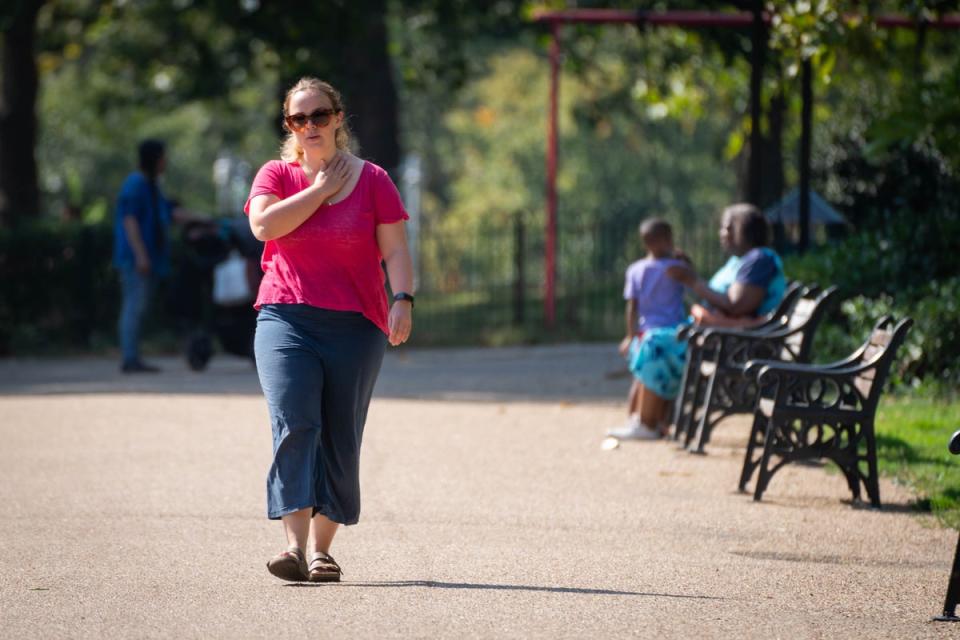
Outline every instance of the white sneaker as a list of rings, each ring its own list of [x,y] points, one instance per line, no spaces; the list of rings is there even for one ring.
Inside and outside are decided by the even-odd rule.
[[[640,422],[638,418],[631,416],[625,425],[609,429],[607,433],[608,436],[624,440],[655,440],[660,438],[661,434],[657,431],[652,429]]]

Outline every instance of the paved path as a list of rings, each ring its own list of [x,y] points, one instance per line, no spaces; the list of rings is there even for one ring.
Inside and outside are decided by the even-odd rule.
[[[689,456],[668,443],[630,443],[607,453],[599,448],[603,427],[621,420],[620,398],[626,384],[610,347],[570,346],[553,348],[394,352],[388,357],[369,417],[363,461],[364,511],[359,525],[341,531],[333,552],[347,573],[341,585],[287,586],[267,575],[262,563],[283,545],[278,525],[264,520],[263,477],[270,456],[266,412],[252,369],[244,361],[218,358],[207,373],[195,374],[169,359],[161,376],[123,378],[107,360],[0,361],[0,636],[5,638],[146,637],[660,637],[954,637],[960,629],[927,622],[940,608],[956,535],[909,511],[907,494],[887,481],[881,489],[889,508],[880,512],[849,505],[843,477],[814,467],[788,467],[775,478],[762,504],[734,491],[746,430],[742,420],[720,425],[708,456]]]

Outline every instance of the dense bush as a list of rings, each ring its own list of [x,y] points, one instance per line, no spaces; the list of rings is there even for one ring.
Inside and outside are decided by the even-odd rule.
[[[834,197],[849,219],[857,222],[857,231],[841,243],[802,256],[788,259],[787,270],[791,277],[802,281],[837,285],[846,300],[817,338],[817,359],[844,357],[868,335],[875,321],[886,314],[913,317],[915,324],[900,355],[896,378],[915,384],[924,379],[952,384],[960,380],[960,266],[956,253],[957,239],[960,235],[960,176],[931,144],[920,142],[870,160],[866,148],[848,143],[846,155],[838,159],[831,185],[837,190]]]
[[[97,341],[115,333],[119,294],[116,278],[111,268],[112,230],[104,225],[87,225],[76,223],[23,225],[15,229],[0,231],[0,270],[4,275],[0,282],[0,355],[44,352],[69,347],[84,349],[97,346]]]
[[[874,157],[864,140],[854,139],[837,142],[829,177],[825,176],[829,197],[856,227],[856,231],[844,242],[791,261],[792,275],[798,278],[837,284],[846,294],[874,296],[885,294],[901,299],[913,297],[929,282],[960,275],[960,264],[956,259],[957,239],[960,235],[960,175],[929,142],[918,142]]]
[[[893,297],[885,295],[875,298],[858,296],[843,303],[842,311],[847,320],[851,337],[866,336],[879,318],[889,314],[898,319],[910,316],[915,322],[899,355],[896,371],[900,380],[918,382],[922,379],[931,379],[950,384],[960,382],[960,366],[957,361],[960,354],[960,277],[941,282],[933,282],[921,290],[922,296],[910,302],[898,302]]]
[[[118,277],[112,265],[113,231],[109,225],[72,222],[25,224],[14,229],[0,230],[0,339],[0,356],[98,351],[117,345],[117,320],[121,298]],[[177,297],[181,292],[175,287],[176,279],[170,278],[157,283],[143,328],[145,336],[153,347],[166,349],[170,338],[180,329]],[[176,234],[170,238],[174,267],[184,262],[184,246]]]

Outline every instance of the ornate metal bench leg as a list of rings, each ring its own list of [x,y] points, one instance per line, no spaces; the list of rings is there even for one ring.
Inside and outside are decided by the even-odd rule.
[[[705,382],[699,369],[702,358],[698,357],[691,362],[690,377],[685,389],[687,391],[689,402],[688,409],[686,409],[683,418],[683,425],[682,432],[684,440],[684,449],[688,445],[696,425],[698,412],[701,406],[701,401],[703,394],[703,389]]]
[[[958,537],[958,543],[955,552],[954,558],[943,609],[943,614],[934,618],[935,621],[960,622],[960,618],[956,614],[956,609],[960,601],[960,537]]]
[[[754,493],[754,501],[760,501],[775,470],[770,470],[770,460],[775,442],[777,438],[776,434],[779,427],[776,423],[776,419],[772,417],[767,421],[764,439],[764,449],[759,464],[759,473],[756,482]]]
[[[866,477],[860,473],[860,464],[862,457],[860,453],[861,434],[862,430],[858,432],[858,424],[854,422],[846,422],[840,421],[835,424],[831,423],[834,434],[830,443],[832,454],[825,452],[821,455],[833,461],[840,468],[846,480],[854,501],[860,501],[860,487],[861,479]],[[840,447],[843,442],[845,446]]]
[[[685,393],[682,384],[680,390],[674,401],[671,411],[670,423],[672,424],[673,428],[672,439],[676,440],[680,437],[681,421],[683,410],[683,405]]]
[[[700,409],[698,402],[701,380],[698,376],[691,384],[689,410],[685,413],[682,432],[681,445],[685,449],[692,437],[692,433],[695,427],[698,413]]]
[[[878,468],[876,450],[876,445],[873,421],[872,420],[864,425],[867,448],[867,457],[869,477],[864,479],[864,484],[869,498],[873,508],[880,509],[881,507],[880,494],[878,478]]]
[[[857,458],[855,455],[851,461],[842,466],[841,469],[846,479],[851,492],[853,501],[856,502],[860,501],[861,497],[860,488],[860,477],[857,465]]]
[[[673,439],[678,440],[683,432],[685,417],[685,409],[688,393],[687,389],[691,373],[693,356],[689,356],[684,368],[678,394],[674,402],[672,420],[674,426]]]
[[[758,413],[754,418],[749,437],[744,462],[738,487],[740,492],[746,492],[747,485],[756,468],[761,460],[753,458],[757,447],[763,447],[763,436],[765,429],[766,420],[763,415]]]
[[[688,387],[691,385],[691,365],[689,362],[685,368],[679,389],[678,395],[674,403],[674,414],[673,419],[674,427],[673,440],[679,440],[685,433],[686,427],[688,420],[687,402],[689,398],[691,405],[693,404]]]
[[[709,442],[713,429],[719,421],[729,414],[722,410],[719,415],[711,417],[710,404],[706,404],[704,412],[697,431],[698,435],[698,444],[695,453],[705,453],[705,445]]]
[[[683,445],[685,449],[689,449],[691,444],[698,434],[699,430],[699,426],[707,415],[709,410],[709,401],[713,384],[714,376],[705,379],[702,374],[698,374],[693,407],[691,411]]]
[[[711,420],[711,413],[717,403],[718,385],[717,386],[718,374],[713,374],[709,379],[702,404],[702,413],[690,435],[686,444],[688,449],[694,438],[698,440],[696,449],[691,449],[691,452],[700,453],[705,453],[705,446],[709,439],[712,428],[717,421],[724,416],[721,416],[715,420]]]
[[[705,410],[704,406],[695,406],[689,417],[688,425],[685,431],[682,447],[684,449],[689,449],[690,446],[697,434],[699,423],[702,415]]]

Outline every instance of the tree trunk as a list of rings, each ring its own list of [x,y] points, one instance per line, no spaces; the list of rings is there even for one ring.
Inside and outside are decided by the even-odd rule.
[[[344,7],[329,10],[320,22],[315,14],[300,27],[323,34],[322,45],[305,58],[301,57],[302,43],[291,40],[283,29],[271,34],[279,54],[287,63],[281,78],[278,94],[281,101],[289,88],[302,76],[315,76],[329,82],[342,94],[349,125],[361,156],[383,167],[394,177],[400,161],[397,91],[393,81],[386,21],[386,0],[355,0]],[[279,116],[276,125],[281,128],[282,122]]]
[[[807,58],[802,61],[801,74],[802,98],[801,131],[799,171],[800,178],[799,216],[800,233],[798,247],[799,252],[803,253],[809,248],[810,240],[810,173],[812,137],[813,87],[813,71],[811,59]]]
[[[783,144],[783,133],[786,108],[786,101],[782,87],[771,96],[767,109],[769,128],[763,140],[764,146],[763,156],[764,163],[763,181],[761,187],[760,199],[757,204],[763,209],[775,203],[783,196],[785,180],[784,173]]]
[[[787,106],[782,83],[770,100],[767,113],[769,126],[767,134],[764,138],[764,150],[765,166],[764,177],[759,205],[763,210],[779,201],[784,196],[785,179],[784,172],[783,133]],[[777,251],[782,253],[788,247],[783,223],[776,223],[773,228],[772,240]]]
[[[35,147],[37,131],[37,121],[35,109],[38,89],[38,78],[34,48],[36,19],[43,0],[22,0],[0,14],[0,123],[0,225],[11,226],[20,218],[39,215],[39,196]]]
[[[762,106],[763,71],[766,60],[767,38],[767,29],[763,21],[763,3],[757,1],[753,11],[753,24],[751,36],[751,49],[750,108],[751,126],[749,146],[749,163],[747,193],[747,201],[757,206],[760,205],[762,186],[764,180],[763,171],[764,159],[761,128]]]
[[[378,164],[393,175],[400,162],[400,151],[398,127],[398,100],[388,48],[385,0],[367,0],[346,11],[351,26],[350,35],[344,39],[342,59],[349,65],[343,77],[342,90],[350,119],[349,123],[355,135],[363,157]]]

